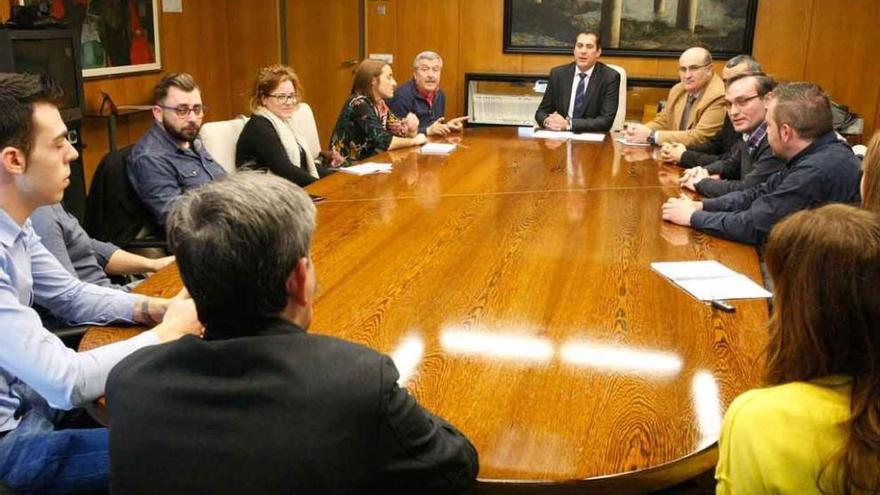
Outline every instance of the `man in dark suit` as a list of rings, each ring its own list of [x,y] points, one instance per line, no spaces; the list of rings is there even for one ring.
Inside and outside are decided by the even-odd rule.
[[[617,71],[597,61],[601,55],[601,39],[598,33],[591,31],[578,34],[574,50],[574,62],[553,68],[543,98],[535,116],[537,123],[547,129],[557,131],[590,132],[604,132],[610,130],[617,112],[621,77]]]
[[[452,425],[423,409],[405,389],[398,386],[398,372],[390,358],[366,347],[327,336],[309,334],[316,281],[310,250],[316,211],[306,192],[284,178],[244,171],[221,181],[211,182],[182,196],[169,216],[169,242],[176,255],[182,279],[192,295],[205,329],[204,339],[193,338],[132,356],[114,369],[109,377],[107,398],[110,417],[111,490],[115,494],[184,493],[188,494],[299,493],[344,494],[371,493],[458,493],[473,487],[478,469],[477,453],[469,441]]]
[[[708,198],[721,196],[729,192],[752,188],[764,182],[784,166],[785,161],[775,156],[767,138],[766,109],[764,97],[777,86],[772,78],[763,74],[743,74],[729,80],[725,98],[728,116],[735,130],[739,135],[730,149],[714,162],[703,167],[694,167],[686,170],[682,178],[682,186],[697,192]]]

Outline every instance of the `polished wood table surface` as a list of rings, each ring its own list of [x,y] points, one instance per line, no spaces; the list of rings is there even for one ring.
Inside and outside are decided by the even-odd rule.
[[[625,149],[608,137],[602,144],[518,138],[516,128],[467,128],[451,156],[423,155],[410,148],[373,157],[372,161],[393,161],[394,173],[359,177],[338,173],[311,185],[308,191],[328,198],[318,205],[318,225],[312,249],[320,287],[311,331],[362,343],[394,357],[403,382],[423,405],[457,425],[478,447],[481,469],[479,491],[486,493],[635,493],[670,486],[713,466],[722,413],[737,395],[761,383],[768,311],[766,300],[736,301],[736,313],[722,313],[692,298],[649,269],[650,262],[714,259],[761,282],[755,249],[662,222],[660,208],[667,197],[679,194],[677,167],[657,164],[644,149]],[[170,296],[179,285],[172,269],[145,283],[143,289]],[[85,345],[95,345],[116,331],[96,328],[87,334]]]

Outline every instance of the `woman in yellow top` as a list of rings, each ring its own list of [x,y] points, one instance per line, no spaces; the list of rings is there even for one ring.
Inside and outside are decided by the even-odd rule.
[[[775,286],[774,308],[769,325],[766,388],[749,391],[735,399],[725,415],[719,445],[720,459],[716,470],[717,494],[857,494],[880,493],[880,217],[873,212],[838,204],[796,213],[779,223],[770,233],[765,259]]]

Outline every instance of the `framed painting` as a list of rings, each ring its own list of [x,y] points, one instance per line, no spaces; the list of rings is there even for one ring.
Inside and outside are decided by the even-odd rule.
[[[758,0],[504,0],[504,53],[571,53],[578,32],[589,30],[599,32],[602,38],[603,54],[625,56],[678,57],[683,50],[693,46],[704,46],[718,59],[731,58],[737,54],[751,54]]]
[[[87,78],[161,70],[159,26],[159,0],[24,0],[24,5],[49,4],[52,16],[65,22],[69,28],[79,33],[83,77]]]

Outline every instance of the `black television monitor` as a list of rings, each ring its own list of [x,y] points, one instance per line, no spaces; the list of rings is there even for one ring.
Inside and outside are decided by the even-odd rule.
[[[43,30],[0,30],[0,72],[46,74],[57,80],[64,89],[64,97],[59,108],[62,118],[66,123],[83,119],[84,103],[79,45],[73,31],[53,29]]]

